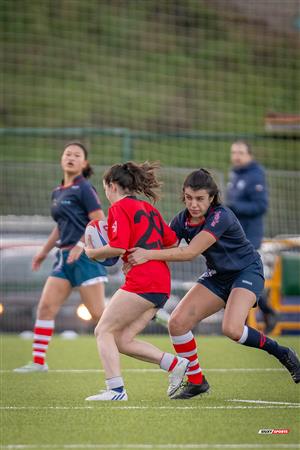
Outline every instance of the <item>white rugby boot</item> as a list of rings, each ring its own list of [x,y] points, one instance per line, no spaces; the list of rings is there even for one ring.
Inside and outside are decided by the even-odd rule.
[[[175,367],[169,375],[169,385],[167,391],[167,396],[171,396],[177,391],[180,386],[182,382],[189,365],[189,360],[185,358],[178,357],[178,362]]]
[[[126,391],[125,388],[122,392],[118,392],[113,390],[104,390],[100,391],[97,395],[90,396],[85,399],[87,401],[126,401],[128,400],[128,396]]]
[[[47,372],[48,370],[48,365],[46,364],[43,365],[32,362],[29,362],[29,363],[23,366],[14,369],[13,372],[20,373],[26,373],[43,372]]]

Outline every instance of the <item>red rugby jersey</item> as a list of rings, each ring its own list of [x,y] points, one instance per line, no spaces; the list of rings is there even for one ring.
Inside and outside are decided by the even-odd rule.
[[[135,247],[141,247],[145,249],[159,249],[174,245],[177,241],[177,237],[175,233],[166,223],[163,219],[159,211],[149,203],[132,196],[128,196],[116,202],[109,208],[108,215],[108,230],[109,246],[116,248],[129,249]],[[127,273],[125,283],[121,288],[128,291],[136,293],[161,293],[170,294],[170,272],[167,264],[162,261],[148,261],[148,262],[134,267]],[[126,262],[128,253],[126,252],[122,259]]]

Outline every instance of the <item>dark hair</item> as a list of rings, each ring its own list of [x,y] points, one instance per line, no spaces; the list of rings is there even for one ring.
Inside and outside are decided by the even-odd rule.
[[[220,192],[218,187],[211,174],[206,169],[200,168],[190,173],[186,178],[183,184],[182,197],[183,202],[184,200],[184,192],[187,187],[189,187],[194,191],[202,189],[208,191],[209,197],[213,197],[212,206],[216,206],[221,204],[220,196]]]
[[[77,141],[70,141],[72,142],[68,142],[64,147],[63,151],[64,151],[70,146],[76,146],[80,148],[83,151],[85,160],[87,161],[88,159],[88,152],[86,147],[81,142]],[[83,169],[82,174],[85,178],[89,178],[94,174],[94,170],[93,169],[90,165],[88,161],[87,164],[85,168]]]
[[[143,194],[148,198],[153,200],[154,202],[158,200],[160,196],[152,189],[158,189],[161,187],[161,183],[156,179],[155,170],[161,166],[157,162],[151,163],[147,161],[141,164],[138,164],[132,161],[130,161],[123,164],[116,164],[106,171],[103,178],[104,182],[108,185],[112,182],[116,183],[128,194],[138,193]]]
[[[248,154],[253,155],[253,150],[251,145],[245,141],[243,140],[237,140],[233,142],[232,145],[243,145],[245,147]]]

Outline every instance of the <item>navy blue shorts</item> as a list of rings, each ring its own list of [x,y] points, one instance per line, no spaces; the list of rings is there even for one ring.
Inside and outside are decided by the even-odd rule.
[[[68,280],[72,287],[87,286],[98,282],[102,282],[107,281],[107,272],[104,266],[99,263],[95,262],[88,258],[84,252],[81,254],[80,258],[73,263],[70,264],[66,262],[69,254],[70,250],[58,250],[56,254],[56,260],[53,266],[50,276],[56,277]]]
[[[138,295],[151,302],[155,305],[156,308],[163,308],[169,297],[167,294],[161,293],[139,293],[136,295]]]
[[[220,274],[217,273],[213,270],[209,270],[202,275],[197,281],[198,283],[203,285],[219,297],[226,303],[231,292],[235,288],[244,288],[251,291],[256,295],[256,299],[258,300],[264,288],[264,275],[262,261],[259,259],[240,271],[231,272]]]

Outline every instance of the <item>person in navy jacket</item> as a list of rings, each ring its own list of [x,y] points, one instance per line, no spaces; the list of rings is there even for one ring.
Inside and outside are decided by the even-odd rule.
[[[264,234],[263,218],[268,208],[268,193],[266,183],[264,168],[254,160],[251,148],[248,144],[242,141],[235,141],[231,147],[231,155],[232,169],[229,175],[229,181],[227,187],[227,205],[235,214],[243,228],[248,239],[253,245],[256,250],[260,247]]]
[[[230,172],[226,195],[227,201],[227,206],[234,212],[240,223],[246,235],[247,239],[251,242],[255,249],[259,249],[263,240],[264,232],[264,217],[268,208],[268,193],[264,168],[253,159],[253,153],[250,145],[244,141],[235,141],[231,147],[231,158],[232,168]],[[267,333],[271,332],[277,321],[277,316],[275,312],[268,304],[268,292],[264,291],[259,301],[259,306],[262,312],[266,326],[264,331]]]

